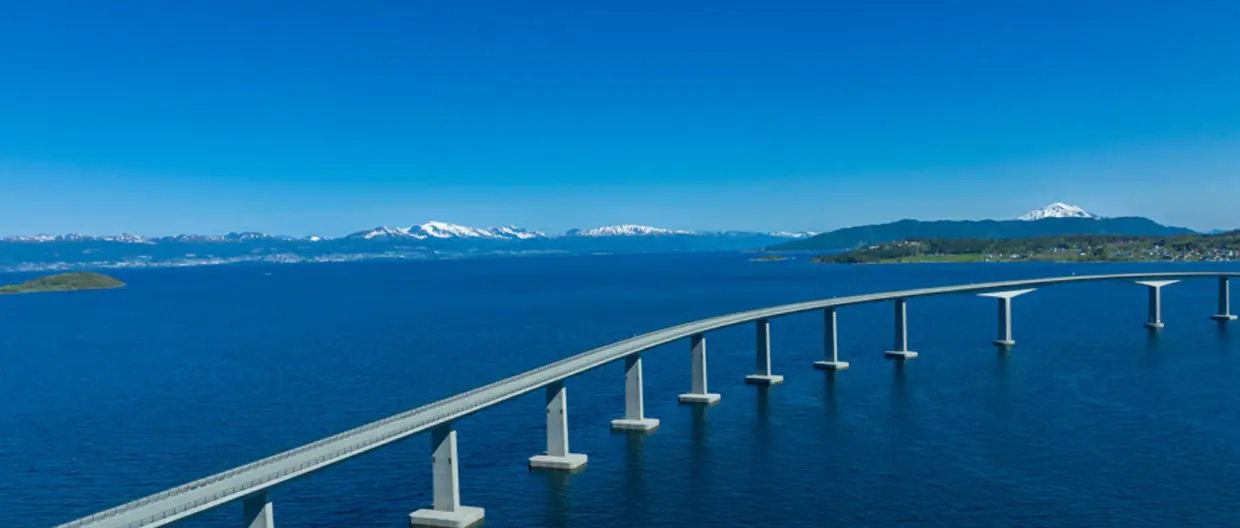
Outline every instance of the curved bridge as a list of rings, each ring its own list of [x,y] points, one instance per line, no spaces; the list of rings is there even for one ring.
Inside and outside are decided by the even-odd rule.
[[[680,402],[706,404],[717,402],[720,397],[707,391],[705,332],[746,323],[757,323],[756,372],[747,379],[748,383],[777,384],[783,379],[770,371],[769,318],[818,310],[824,313],[824,357],[815,367],[838,370],[849,365],[839,360],[836,345],[835,309],[852,305],[894,300],[895,310],[894,346],[886,355],[902,360],[917,356],[908,350],[905,317],[906,299],[947,294],[974,293],[999,299],[997,347],[1013,346],[1010,317],[1010,299],[1039,287],[1090,281],[1131,281],[1149,288],[1149,318],[1145,323],[1152,331],[1162,327],[1160,288],[1185,279],[1217,278],[1219,289],[1218,312],[1211,317],[1221,321],[1236,319],[1229,310],[1229,279],[1240,275],[1229,271],[1075,276],[945,286],[832,298],[784,305],[724,315],[678,325],[610,344],[375,422],[303,446],[61,525],[65,527],[133,528],[163,526],[236,500],[243,500],[244,525],[253,528],[273,528],[272,505],[265,492],[272,487],[421,432],[432,431],[433,506],[410,514],[411,524],[429,526],[469,526],[483,519],[483,510],[460,505],[453,421],[523,394],[545,388],[547,392],[548,452],[530,459],[530,467],[569,470],[585,465],[586,456],[569,452],[564,379],[624,358],[626,367],[626,400],[624,417],[611,422],[615,430],[653,430],[659,421],[644,417],[640,352],[687,337],[691,339],[693,364],[691,391],[680,396]]]

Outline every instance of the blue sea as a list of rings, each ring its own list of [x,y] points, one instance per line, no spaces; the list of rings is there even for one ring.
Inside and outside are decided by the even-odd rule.
[[[1013,301],[1014,351],[995,353],[995,301],[965,294],[909,301],[910,348],[922,354],[906,364],[885,359],[893,330],[889,303],[840,310],[840,354],[853,368],[834,374],[810,368],[822,353],[820,313],[777,318],[772,324],[774,370],[786,383],[766,389],[742,383],[754,367],[752,325],[708,334],[710,388],[723,400],[710,408],[677,405],[676,396],[689,388],[689,343],[677,342],[645,353],[646,409],[663,424],[649,435],[613,434],[607,425],[623,413],[623,364],[608,365],[567,381],[572,451],[590,455],[587,469],[570,475],[528,470],[527,459],[545,449],[544,397],[539,391],[474,415],[458,423],[462,503],[486,508],[487,527],[934,526],[1240,526],[1240,326],[1214,323],[1216,283],[1203,279],[1170,286],[1163,292],[1163,332],[1145,332],[1146,290],[1127,283],[1074,284],[1043,289]],[[0,296],[0,527],[51,526],[242,464],[607,343],[681,322],[758,307],[848,294],[983,281],[1076,274],[1237,269],[1236,265],[937,264],[864,266],[814,265],[804,255],[786,262],[752,262],[746,254],[729,253],[206,267],[117,271],[123,290]],[[283,527],[408,526],[408,513],[431,504],[429,435],[420,435],[273,490],[276,522]],[[188,520],[184,526],[238,526],[242,507],[235,503]],[[7,284],[30,276],[0,275]]]

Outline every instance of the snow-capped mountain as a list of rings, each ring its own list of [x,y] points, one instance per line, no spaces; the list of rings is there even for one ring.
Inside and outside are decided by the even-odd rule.
[[[410,227],[396,228],[392,228],[384,226],[380,226],[370,230],[357,232],[350,234],[344,238],[349,239],[378,240],[410,239],[423,239],[427,236],[412,233]]]
[[[57,236],[42,234],[37,234],[35,235],[25,235],[7,236],[2,240],[12,242],[52,242],[57,240]]]
[[[697,233],[691,231],[675,230],[640,225],[630,224],[623,224],[621,225],[615,225],[599,227],[591,229],[574,229],[567,232],[565,236],[592,237],[638,236],[693,235]]]
[[[48,235],[44,234],[11,236],[5,237],[0,240],[11,242],[34,242],[38,243],[59,242],[79,242],[100,241],[126,243],[149,243],[146,238],[137,235],[127,234],[99,237],[71,233],[62,235]]]
[[[1079,207],[1059,202],[1056,202],[1041,209],[1035,210],[1025,214],[1017,218],[1019,220],[1029,221],[1040,220],[1046,218],[1099,218],[1098,216],[1090,213]]]
[[[170,236],[160,237],[155,241],[164,242],[191,243],[216,242],[224,242],[229,240],[223,236],[213,235],[202,235],[180,234]]]
[[[399,227],[393,228],[382,226],[377,228],[348,235],[346,239],[389,240],[411,239],[416,240],[439,239],[480,239],[503,240],[525,240],[537,238],[547,238],[545,234],[512,226],[478,228],[436,221],[432,221],[424,224],[407,227]]]
[[[112,242],[142,244],[148,244],[150,243],[146,237],[125,233],[122,234],[102,237],[101,240]]]
[[[797,239],[815,236],[820,233],[811,231],[799,232],[776,231],[778,232],[767,233],[769,236],[781,238],[792,238]]]
[[[508,238],[513,238],[521,240],[525,240],[539,238],[547,238],[548,236],[541,232],[528,230],[514,226],[509,225],[495,228],[487,228],[493,233]]]
[[[296,240],[292,237],[280,235],[273,235],[257,232],[233,232],[224,236],[223,238],[231,241],[249,241],[272,240]]]

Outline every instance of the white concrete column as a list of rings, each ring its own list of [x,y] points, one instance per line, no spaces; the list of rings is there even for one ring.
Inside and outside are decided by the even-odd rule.
[[[917,352],[908,351],[907,336],[906,309],[906,303],[905,299],[897,299],[895,302],[895,310],[894,345],[892,350],[886,352],[886,356],[903,359],[912,359],[918,356]]]
[[[266,492],[245,498],[243,503],[244,517],[244,525],[248,528],[274,528],[273,509],[273,505],[270,501]]]
[[[545,454],[531,457],[529,463],[531,468],[566,470],[575,470],[585,465],[588,459],[587,455],[570,453],[569,446],[567,415],[566,390],[562,382],[554,382],[546,387],[547,450]]]
[[[1148,317],[1145,326],[1152,330],[1162,329],[1165,326],[1161,320],[1161,288],[1165,286],[1179,282],[1178,280],[1170,280],[1168,281],[1135,281],[1136,284],[1147,286],[1149,290],[1148,299]]]
[[[770,352],[770,325],[768,319],[759,319],[756,323],[756,358],[755,373],[746,377],[746,383],[758,385],[771,385],[782,383],[783,375],[772,375]]]
[[[1230,304],[1229,277],[1225,276],[1219,278],[1218,307],[1218,312],[1210,317],[1219,321],[1226,321],[1235,320],[1238,316],[1230,314]]]
[[[815,368],[827,370],[843,370],[849,368],[849,362],[843,362],[838,360],[837,323],[836,308],[826,308],[824,311],[824,360],[813,363]]]
[[[483,520],[485,511],[481,508],[461,506],[459,496],[458,456],[457,452],[456,433],[450,422],[438,426],[431,431],[432,455],[433,503],[431,508],[418,510],[410,514],[410,525],[417,527],[425,526],[463,528],[477,524]]]
[[[707,373],[706,342],[704,334],[696,334],[691,337],[692,377],[691,392],[679,395],[679,402],[684,403],[691,403],[714,404],[720,400],[720,395],[711,393],[707,389]]]
[[[644,404],[642,370],[642,365],[640,353],[635,353],[625,357],[625,413],[624,418],[613,420],[611,426],[613,430],[640,431],[649,431],[657,428],[660,420],[647,418],[644,414]]]
[[[987,297],[996,298],[998,302],[998,334],[994,343],[997,347],[1004,348],[1011,348],[1016,342],[1012,339],[1011,320],[1011,301],[1014,297],[1034,291],[1034,289],[1024,289],[999,292],[994,292],[979,294],[982,297]]]

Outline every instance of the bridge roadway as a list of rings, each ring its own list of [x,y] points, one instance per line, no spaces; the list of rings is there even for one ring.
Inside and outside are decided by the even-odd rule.
[[[546,386],[636,353],[709,331],[769,318],[835,307],[946,294],[979,293],[1092,281],[1154,281],[1208,278],[1240,277],[1240,273],[1220,272],[1184,272],[1178,273],[1118,274],[1070,276],[934,287],[832,298],[777,306],[713,317],[659,330],[587,351],[505,379],[242,466],[152,495],[64,524],[60,528],[145,528],[163,526],[230,502],[258,494],[279,484],[305,475]]]

